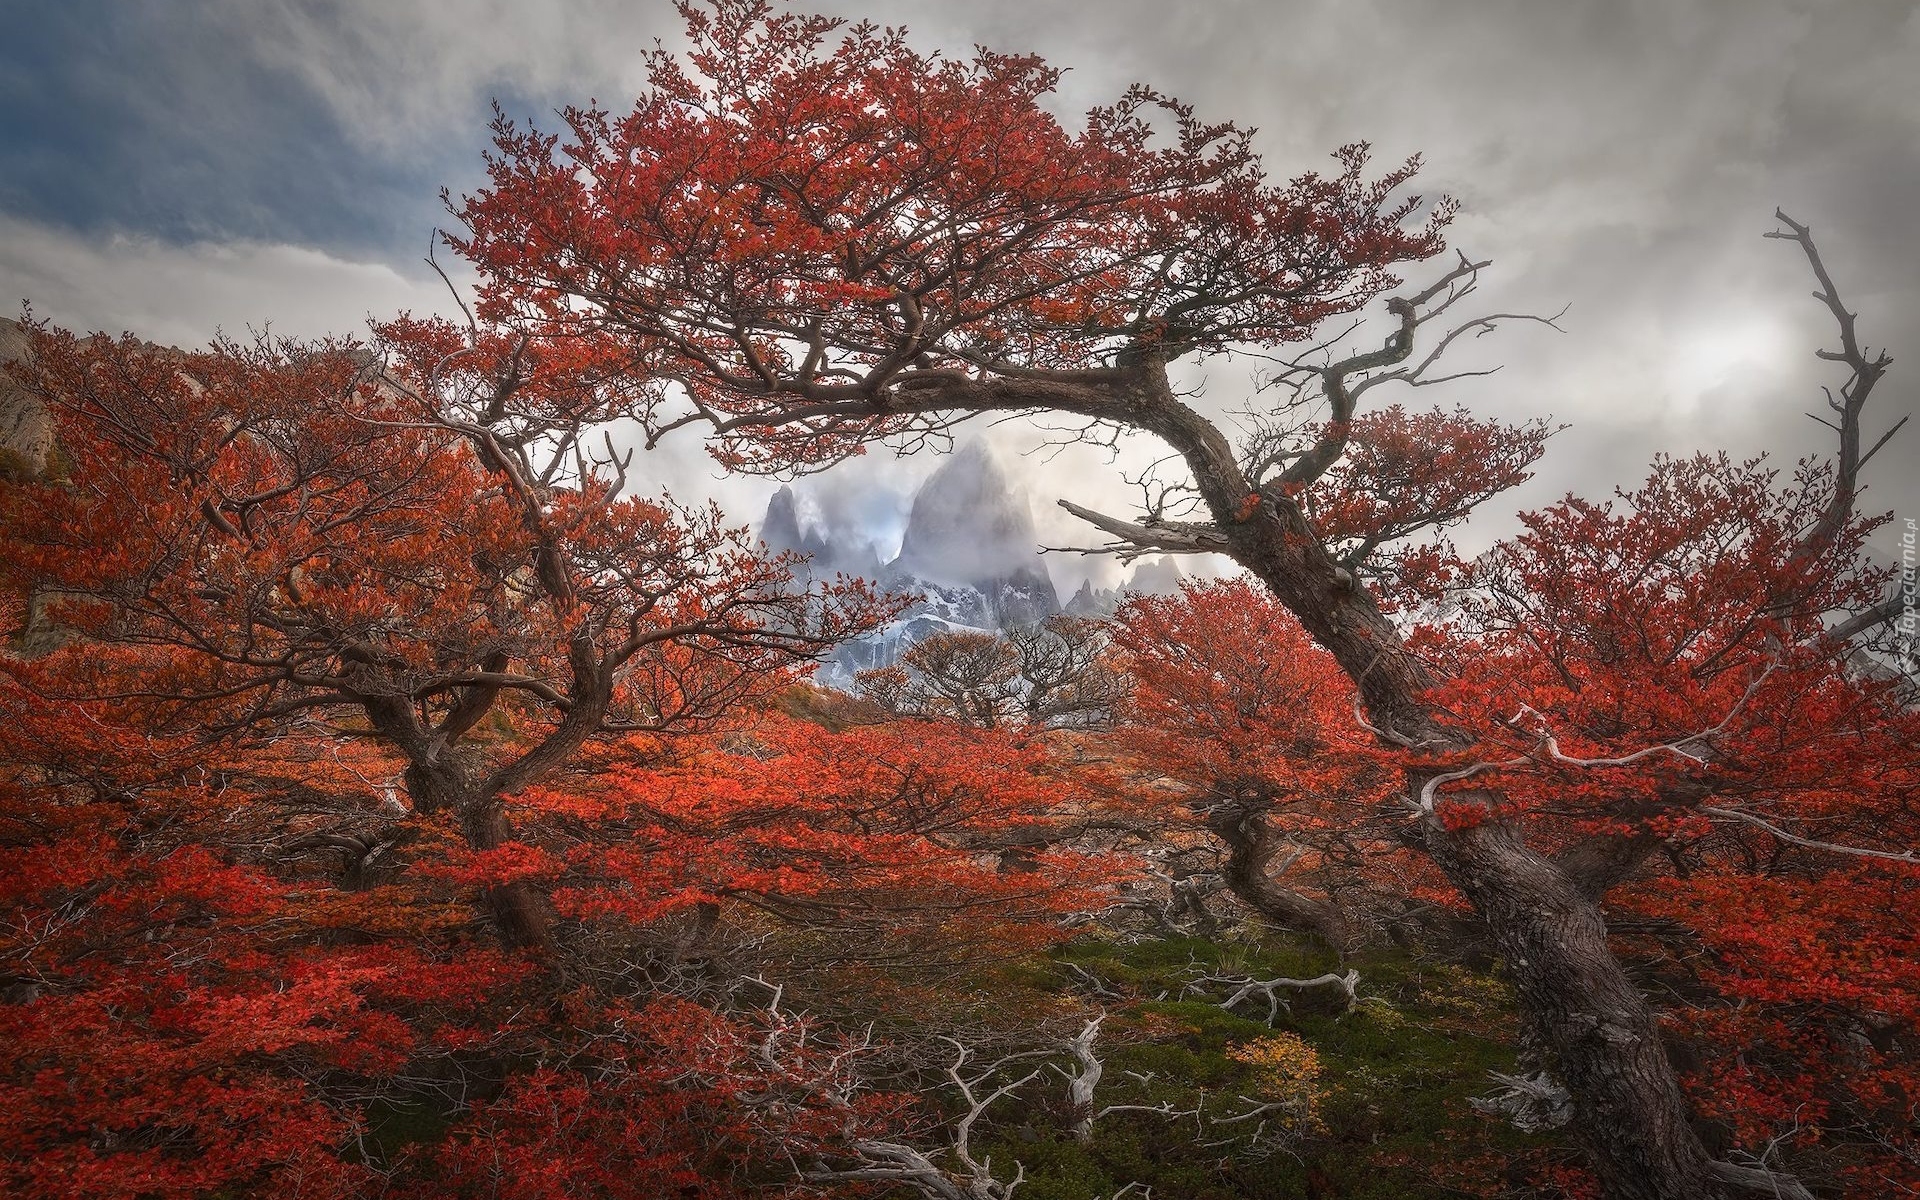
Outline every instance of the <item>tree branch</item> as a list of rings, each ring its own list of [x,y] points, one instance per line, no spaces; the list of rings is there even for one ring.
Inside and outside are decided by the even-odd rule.
[[[1214,525],[1188,522],[1158,522],[1151,524],[1130,522],[1089,509],[1061,498],[1057,504],[1073,515],[1118,539],[1118,543],[1110,547],[1087,548],[1045,548],[1059,552],[1071,552],[1087,554],[1116,554],[1124,563],[1148,553],[1225,553],[1229,547],[1228,539]]]

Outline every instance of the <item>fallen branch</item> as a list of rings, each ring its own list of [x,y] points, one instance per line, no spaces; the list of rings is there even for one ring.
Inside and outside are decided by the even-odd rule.
[[[1278,1018],[1281,1010],[1292,1011],[1280,994],[1284,990],[1301,990],[1325,986],[1337,987],[1346,1000],[1342,1012],[1352,1012],[1357,1004],[1357,987],[1360,977],[1358,970],[1350,969],[1343,973],[1327,973],[1310,979],[1280,978],[1261,980],[1243,976],[1205,976],[1196,982],[1219,984],[1237,989],[1219,1006],[1229,1011],[1256,995],[1264,996],[1268,1005],[1267,1023],[1271,1026]]]

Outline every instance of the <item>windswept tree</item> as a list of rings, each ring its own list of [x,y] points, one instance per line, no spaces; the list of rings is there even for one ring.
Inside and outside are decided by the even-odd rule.
[[[1388,870],[1387,856],[1397,848],[1396,820],[1382,820],[1381,794],[1391,780],[1370,737],[1353,719],[1354,690],[1329,655],[1312,644],[1293,616],[1252,580],[1240,579],[1185,584],[1177,595],[1132,597],[1115,615],[1115,638],[1130,685],[1116,734],[1141,765],[1179,784],[1185,802],[1225,851],[1219,873],[1232,894],[1268,921],[1311,934],[1341,954],[1355,947],[1365,927],[1363,892]]]
[[[1553,773],[1664,763],[1679,780],[1784,672],[1841,654],[1822,617],[1853,622],[1864,592],[1816,586],[1811,576],[1851,545],[1860,470],[1871,453],[1862,408],[1888,362],[1863,350],[1802,226],[1784,228],[1808,253],[1843,334],[1834,358],[1852,373],[1834,404],[1840,446],[1819,518],[1785,547],[1788,567],[1755,595],[1746,665],[1689,715],[1697,723],[1646,745],[1583,752],[1547,709],[1525,700],[1518,753],[1435,690],[1446,679],[1389,614],[1420,598],[1394,545],[1411,534],[1431,537],[1528,473],[1549,431],[1540,421],[1513,426],[1447,413],[1370,420],[1360,405],[1384,384],[1436,382],[1444,349],[1503,316],[1449,322],[1485,265],[1464,259],[1427,286],[1400,291],[1395,268],[1437,255],[1452,205],[1402,195],[1416,162],[1370,178],[1364,146],[1342,148],[1335,173],[1271,182],[1243,131],[1140,87],[1068,130],[1043,106],[1060,74],[1036,58],[981,51],[963,62],[916,53],[901,32],[775,12],[755,0],[683,5],[694,47],[686,63],[661,51],[632,110],[567,109],[562,135],[497,123],[489,186],[459,204],[456,246],[483,274],[482,316],[535,334],[609,344],[641,393],[637,410],[654,435],[704,425],[722,462],[746,470],[804,469],[838,461],[883,438],[912,448],[978,414],[1035,413],[1156,436],[1183,462],[1193,505],[1128,520],[1063,501],[1129,553],[1220,552],[1266,586],[1355,684],[1364,722],[1383,745],[1402,751],[1404,837],[1421,847],[1474,906],[1515,977],[1531,1030],[1574,1096],[1578,1131],[1608,1197],[1674,1200],[1719,1194],[1729,1182],[1776,1182],[1716,1161],[1701,1141],[1652,1007],[1615,957],[1593,887],[1538,840],[1531,805],[1507,785],[1523,767]],[[1241,442],[1180,394],[1170,371],[1245,348],[1284,362]],[[1315,346],[1324,323],[1382,300],[1392,329],[1378,345],[1348,353]],[[1756,824],[1689,780],[1664,793],[1686,818]]]

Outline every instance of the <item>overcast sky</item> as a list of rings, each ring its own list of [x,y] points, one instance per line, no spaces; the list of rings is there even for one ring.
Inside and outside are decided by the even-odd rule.
[[[1342,142],[1371,140],[1383,162],[1422,151],[1425,189],[1462,200],[1451,244],[1494,265],[1485,282],[1489,307],[1568,311],[1564,335],[1516,327],[1472,351],[1502,374],[1410,397],[1514,416],[1544,411],[1567,423],[1534,485],[1479,523],[1469,543],[1499,532],[1513,508],[1638,480],[1655,451],[1769,451],[1785,459],[1824,448],[1823,431],[1802,416],[1834,375],[1811,357],[1833,332],[1794,247],[1761,239],[1776,204],[1811,225],[1866,341],[1895,355],[1869,432],[1915,408],[1920,359],[1920,8],[1901,0],[1460,0],[1440,4],[1350,0],[974,0],[967,4],[879,0],[820,8],[909,27],[923,46],[1037,51],[1070,70],[1058,107],[1069,118],[1139,80],[1198,104],[1202,116],[1254,126],[1274,175],[1314,169]],[[278,333],[354,332],[370,314],[448,307],[421,260],[444,213],[437,194],[476,185],[490,101],[549,124],[553,108],[592,97],[615,106],[638,89],[641,52],[679,29],[667,0],[534,4],[492,0],[192,0],[162,5],[100,0],[0,1],[0,304],[30,298],[39,316],[186,346],[269,322]],[[1095,457],[1023,469],[1048,541],[1075,538],[1056,496],[1123,505],[1127,491]],[[651,476],[680,495],[715,494],[742,519],[757,518],[772,483],[717,480],[696,443],[687,439],[655,453]],[[1909,429],[1874,465],[1868,505],[1920,517],[1920,428]],[[843,467],[842,491],[907,490],[933,463]],[[991,436],[1009,454],[1033,439],[1003,427]],[[1072,559],[1055,571],[1070,590],[1086,566]],[[1210,399],[1231,401],[1237,380],[1211,380]],[[886,501],[844,507],[884,517]]]

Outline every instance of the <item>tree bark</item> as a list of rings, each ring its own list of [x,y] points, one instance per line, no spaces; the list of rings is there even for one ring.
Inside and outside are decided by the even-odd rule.
[[[513,838],[513,831],[498,796],[485,785],[485,764],[470,749],[446,748],[430,763],[417,760],[409,765],[403,777],[415,812],[426,817],[445,810],[457,815],[463,837],[473,850],[494,850]],[[482,902],[499,935],[511,946],[545,952],[554,948],[554,938],[548,902],[538,889],[523,881],[486,889]]]
[[[524,881],[516,881],[487,889],[484,896],[485,903],[504,939],[512,946],[545,952],[553,949],[554,940],[549,900],[543,891]],[[492,850],[512,839],[513,833],[500,801],[490,798],[477,803],[462,813],[462,827],[469,845],[476,850]]]
[[[1524,1017],[1575,1101],[1576,1131],[1609,1200],[1692,1200],[1723,1195],[1710,1158],[1691,1123],[1691,1112],[1659,1035],[1656,1016],[1612,952],[1599,904],[1562,870],[1527,847],[1511,824],[1493,821],[1466,829],[1432,831],[1426,842],[1435,861],[1481,914],[1517,988]]]
[[[1487,816],[1481,824],[1454,829],[1432,812],[1422,818],[1421,839],[1438,864],[1478,911],[1516,983],[1524,1018],[1551,1053],[1576,1104],[1578,1131],[1608,1200],[1708,1200],[1725,1195],[1690,1119],[1691,1113],[1658,1034],[1656,1014],[1611,952],[1600,907],[1567,874],[1526,846],[1520,829],[1498,817],[1502,797],[1482,792],[1449,794],[1450,807]],[[1135,361],[1128,396],[1131,422],[1155,433],[1182,455],[1231,556],[1258,577],[1353,680],[1371,724],[1396,739],[1437,750],[1470,746],[1425,699],[1432,678],[1365,590],[1337,564],[1286,488],[1271,483],[1254,493],[1223,433],[1207,419],[1181,403],[1167,381],[1164,364],[1147,357]],[[1416,796],[1425,780],[1410,771],[1407,785]]]
[[[1288,849],[1285,841],[1267,822],[1265,813],[1236,802],[1218,805],[1209,815],[1207,824],[1229,850],[1221,875],[1234,895],[1260,915],[1285,928],[1301,931],[1316,937],[1344,961],[1353,944],[1353,932],[1334,903],[1313,899],[1281,884],[1273,875],[1274,862]]]
[[[1591,834],[1574,843],[1553,860],[1588,898],[1602,902],[1609,891],[1632,876],[1665,842],[1664,837],[1644,831]]]

